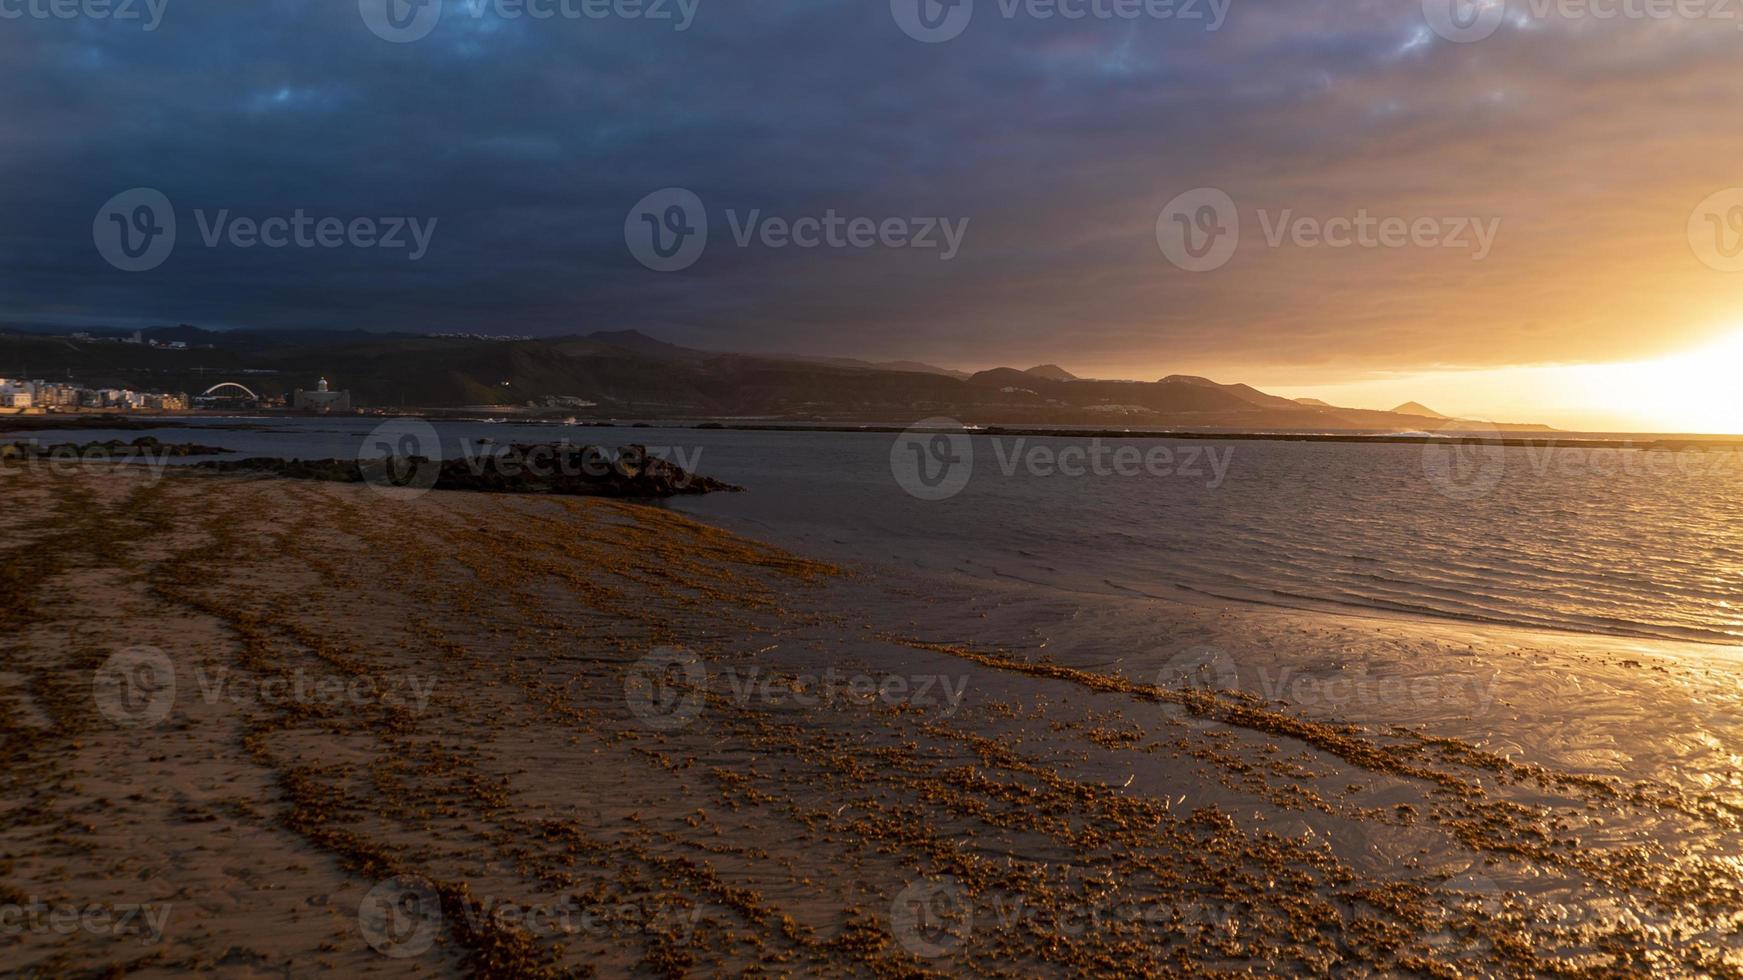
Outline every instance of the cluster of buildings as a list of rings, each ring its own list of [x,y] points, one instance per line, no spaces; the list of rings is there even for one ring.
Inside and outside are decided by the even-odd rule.
[[[189,344],[182,341],[162,341],[145,338],[143,331],[135,331],[131,336],[116,338],[95,336],[87,332],[75,332],[70,335],[71,340],[83,342],[131,344],[166,350],[189,350]]]
[[[354,408],[351,392],[334,388],[322,377],[312,390],[296,389],[289,396],[263,396],[237,382],[224,382],[194,396],[119,388],[94,388],[71,382],[58,382],[0,377],[0,414],[60,412],[103,410],[138,411],[184,411],[196,408],[227,411],[281,408],[318,413],[350,413]]]
[[[50,410],[107,409],[170,411],[189,409],[189,399],[186,394],[171,394],[111,388],[88,388],[70,383],[0,378],[0,409],[45,411]]]

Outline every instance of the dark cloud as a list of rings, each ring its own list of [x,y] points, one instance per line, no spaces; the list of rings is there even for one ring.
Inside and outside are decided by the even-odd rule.
[[[999,0],[982,0],[967,31],[945,44],[917,43],[898,28],[886,0],[701,1],[689,30],[640,19],[512,20],[451,0],[428,38],[396,45],[373,35],[353,2],[168,0],[160,28],[90,19],[0,19],[0,315],[15,319],[548,333],[636,327],[699,346],[922,357],[968,365],[1055,360],[1139,376],[1183,365],[1282,365],[1324,378],[1372,370],[1608,359],[1655,351],[1725,315],[1736,285],[1693,259],[1685,231],[1691,209],[1713,191],[1743,183],[1743,135],[1730,122],[1742,36],[1735,21],[1540,19],[1518,13],[1489,40],[1455,45],[1430,33],[1418,2],[1235,0],[1220,31],[1192,21],[1003,18]],[[945,263],[936,251],[737,248],[726,211],[782,216],[942,217],[971,220],[962,253]],[[409,217],[438,222],[429,255],[411,263],[403,250],[203,248],[194,213],[238,216]],[[1479,262],[1453,249],[1309,249],[1267,246],[1258,212],[1321,218],[1349,215],[1499,219],[1494,250]],[[1242,209],[1242,248],[1225,268],[1197,275],[1174,268],[1155,245],[1157,213],[1176,194],[1203,185],[1225,189]],[[624,246],[623,222],[642,196],[669,185],[694,190],[710,207],[711,246],[695,266],[669,275],[644,269]],[[92,242],[92,221],[103,201],[131,187],[157,187],[177,206],[179,247],[161,268],[133,275],[110,268]]]

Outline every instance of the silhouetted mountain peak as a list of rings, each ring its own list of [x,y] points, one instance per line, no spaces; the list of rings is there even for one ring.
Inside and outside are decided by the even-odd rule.
[[[613,331],[598,331],[587,335],[582,339],[640,353],[659,354],[673,354],[687,352],[686,348],[656,339],[633,329]]]
[[[1395,414],[1424,417],[1438,419],[1444,419],[1448,417],[1425,406],[1415,401],[1409,401],[1391,410]]]
[[[1028,369],[1022,373],[1033,377],[1056,381],[1074,381],[1079,379],[1056,364],[1045,364]]]

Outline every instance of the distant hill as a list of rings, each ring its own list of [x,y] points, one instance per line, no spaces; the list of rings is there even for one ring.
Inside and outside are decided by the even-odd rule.
[[[1292,410],[1300,407],[1297,401],[1267,394],[1246,384],[1222,384],[1203,377],[1182,375],[1172,375],[1163,379],[1159,384],[1170,385],[1185,385],[1218,390],[1255,405],[1281,410]]]
[[[1045,364],[1028,369],[1022,373],[1035,377],[1055,381],[1074,381],[1079,379],[1056,364]]]
[[[1295,398],[1294,401],[1299,404],[1312,407],[1327,408],[1332,408],[1333,406],[1322,400],[1311,398]]]
[[[33,333],[0,332],[0,376],[68,378],[94,386],[121,386],[198,393],[222,381],[238,381],[267,396],[282,395],[324,376],[364,408],[547,410],[577,417],[652,419],[754,418],[887,423],[936,416],[982,425],[1023,424],[1259,430],[1421,430],[1425,416],[1304,404],[1241,384],[1224,384],[1195,376],[1171,376],[1156,382],[1081,380],[1050,364],[1026,371],[1002,367],[968,376],[916,362],[884,362],[719,353],[683,348],[631,330],[539,339],[265,331],[196,332],[191,326],[167,335],[201,342],[183,350]],[[1542,430],[1542,426],[1498,426]]]
[[[642,353],[661,354],[689,353],[689,349],[655,339],[632,329],[616,331],[599,331],[584,336],[585,340]]]
[[[1450,418],[1415,401],[1410,401],[1391,410],[1393,414],[1423,417],[1438,419],[1446,419]]]
[[[964,380],[970,377],[970,373],[916,361],[897,361],[875,362],[854,358],[834,357],[788,356],[783,359],[861,369],[939,375]]]

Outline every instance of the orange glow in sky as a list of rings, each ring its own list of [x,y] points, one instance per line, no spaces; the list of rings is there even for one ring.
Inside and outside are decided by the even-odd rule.
[[[1718,340],[1682,353],[1647,360],[1581,365],[1516,367],[1466,371],[1418,372],[1344,384],[1297,387],[1282,385],[1267,389],[1289,397],[1312,397],[1348,407],[1387,409],[1410,400],[1419,401],[1447,415],[1505,422],[1542,422],[1562,429],[1743,434],[1743,328]]]

